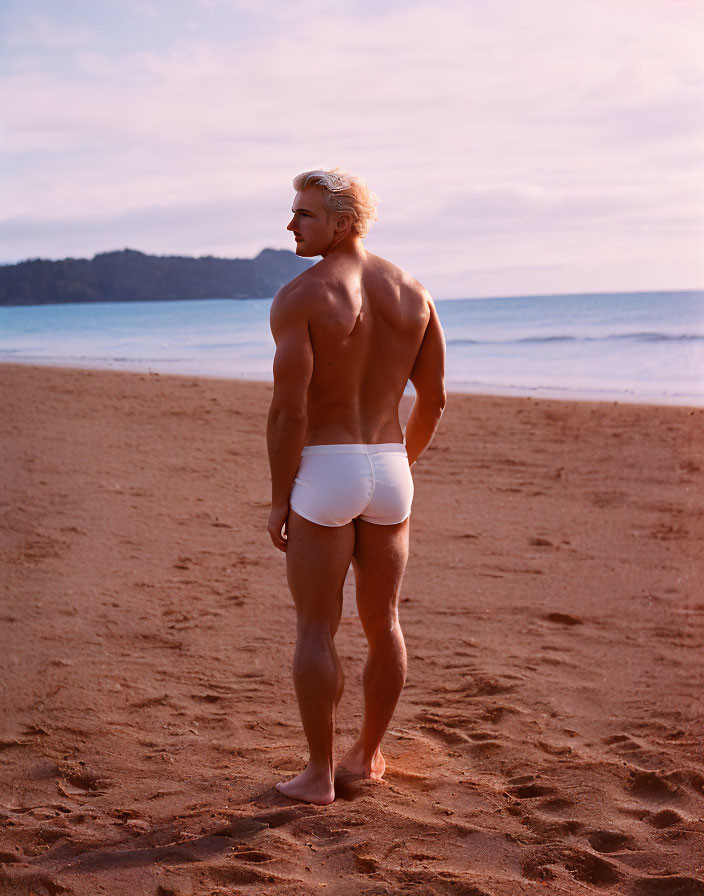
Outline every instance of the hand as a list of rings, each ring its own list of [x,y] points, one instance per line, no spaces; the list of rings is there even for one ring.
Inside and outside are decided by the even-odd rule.
[[[287,504],[283,506],[272,506],[269,516],[267,528],[273,544],[278,549],[285,553],[287,550],[287,540],[288,536],[287,527],[287,522],[289,514],[289,506]]]

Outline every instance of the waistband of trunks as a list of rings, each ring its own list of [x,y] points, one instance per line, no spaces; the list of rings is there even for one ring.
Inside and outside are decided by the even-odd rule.
[[[305,446],[302,451],[302,456],[321,454],[360,454],[371,455],[384,453],[399,454],[407,457],[406,446],[402,443],[386,443],[368,444],[350,443],[348,444],[326,444]]]

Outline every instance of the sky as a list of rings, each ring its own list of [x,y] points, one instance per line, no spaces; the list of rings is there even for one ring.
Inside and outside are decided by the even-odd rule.
[[[151,253],[251,257],[265,247],[295,248],[288,231],[293,175],[313,168],[338,166],[362,175],[380,198],[379,219],[365,241],[366,248],[409,270],[438,298],[574,292],[704,288],[704,3],[700,0],[347,0],[268,0],[100,0],[3,0],[0,17],[0,260],[77,257],[128,247]]]

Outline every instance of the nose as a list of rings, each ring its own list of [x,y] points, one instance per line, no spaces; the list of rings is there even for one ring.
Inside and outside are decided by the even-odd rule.
[[[288,225],[286,229],[289,231],[293,231],[294,227],[293,226],[294,219],[292,218]]]

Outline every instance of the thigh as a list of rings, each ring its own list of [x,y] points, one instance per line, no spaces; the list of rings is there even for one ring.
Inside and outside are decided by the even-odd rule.
[[[356,536],[353,561],[357,590],[357,607],[365,633],[369,637],[381,626],[388,626],[396,617],[401,585],[407,562],[410,524],[409,519],[394,525],[378,525],[357,518],[355,522]]]
[[[299,624],[322,624],[328,626],[333,636],[339,623],[342,607],[342,591],[346,574],[351,560],[355,541],[355,531],[352,523],[337,527],[322,526],[307,520],[291,509],[287,524],[288,542],[286,554],[287,578],[296,608]]]

